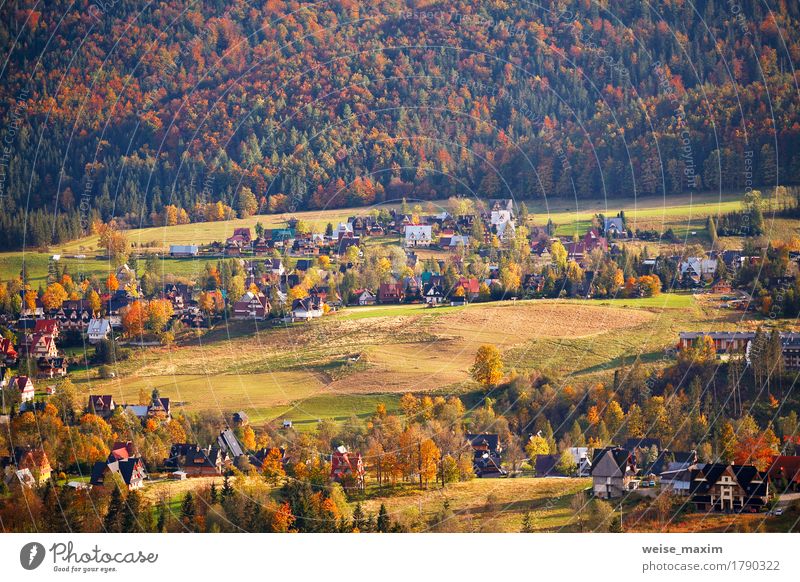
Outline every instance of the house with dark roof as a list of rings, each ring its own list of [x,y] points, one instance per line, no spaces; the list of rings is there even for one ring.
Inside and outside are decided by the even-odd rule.
[[[502,468],[501,461],[502,446],[500,442],[499,435],[491,433],[470,433],[465,435],[467,441],[467,445],[471,447],[473,454],[473,469],[477,477],[496,477],[505,475],[508,473]]]
[[[222,431],[217,438],[217,444],[221,450],[225,451],[233,460],[245,454],[241,445],[232,430],[228,428]]]
[[[106,418],[111,417],[116,406],[112,395],[89,395],[87,409],[91,413]]]
[[[769,479],[767,475],[760,472],[752,465],[731,465],[719,463],[703,464],[703,466],[692,472],[691,500],[698,511],[706,512],[711,511],[754,512],[761,511],[767,503],[769,498]]]
[[[440,305],[444,300],[444,291],[441,286],[433,284],[429,284],[424,287],[422,296],[427,305]]]
[[[638,486],[636,461],[634,456],[628,451],[619,447],[608,447],[600,449],[596,449],[593,456],[591,474],[593,482],[593,492],[595,496],[604,499],[619,497]]]
[[[130,457],[122,459],[117,459],[111,454],[106,462],[99,461],[94,464],[90,480],[90,484],[94,487],[103,487],[109,484],[113,483],[112,475],[118,475],[129,490],[133,490],[140,489],[144,484],[144,480],[147,476],[143,461],[137,457]]]

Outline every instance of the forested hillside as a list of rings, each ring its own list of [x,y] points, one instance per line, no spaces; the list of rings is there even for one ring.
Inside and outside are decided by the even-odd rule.
[[[1,89],[2,147],[0,163],[0,244],[5,248],[50,244],[79,236],[94,218],[117,219],[130,226],[218,219],[226,215],[365,204],[401,196],[426,200],[474,192],[481,196],[597,198],[605,196],[671,194],[689,190],[765,187],[797,181],[800,176],[800,113],[796,67],[800,62],[797,1],[727,2],[722,0],[492,1],[456,0],[433,2],[389,0],[304,2],[223,0],[115,1],[22,0],[3,3],[0,36],[5,55]]]

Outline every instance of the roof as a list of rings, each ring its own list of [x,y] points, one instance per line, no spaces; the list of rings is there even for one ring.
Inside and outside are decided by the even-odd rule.
[[[774,479],[784,479],[788,482],[800,483],[800,456],[778,455],[772,461],[766,471],[769,476]]]
[[[221,432],[217,440],[217,442],[220,448],[226,451],[233,457],[238,457],[244,454],[242,447],[235,435],[231,429],[226,429]]]
[[[36,334],[44,334],[51,335],[58,332],[58,324],[57,320],[53,319],[40,319],[35,322],[33,333]]]
[[[198,254],[198,245],[171,245],[169,252],[172,253],[177,253]]]
[[[692,471],[693,494],[701,496],[707,493],[717,482],[725,471],[730,469],[735,479],[749,497],[762,497],[768,494],[768,482],[766,476],[761,474],[753,465],[729,465],[720,463],[704,464],[700,469]]]
[[[650,449],[654,444],[660,452],[662,448],[660,439],[656,438],[646,438],[628,438],[623,446],[626,451],[633,452],[637,448],[645,448]]]
[[[493,451],[499,449],[499,434],[483,433],[481,434],[465,434],[466,438],[472,447],[476,447],[483,446],[487,446],[489,450]]]
[[[99,334],[107,334],[110,330],[110,323],[108,319],[98,319],[94,318],[89,321],[87,329],[87,333],[90,335]]]
[[[537,477],[549,476],[553,475],[557,475],[560,473],[555,469],[559,461],[559,455],[551,454],[545,455],[537,455],[535,462],[535,473]]]
[[[592,468],[591,472],[594,477],[595,471],[602,466],[600,462],[605,457],[609,458],[623,476],[626,472],[626,471],[629,460],[631,457],[628,451],[619,447],[607,447],[600,449],[595,449],[591,464]]]

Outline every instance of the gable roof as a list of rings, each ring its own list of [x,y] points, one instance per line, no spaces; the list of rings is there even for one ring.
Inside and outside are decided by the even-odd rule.
[[[244,454],[242,447],[235,435],[231,429],[226,429],[222,431],[218,437],[217,442],[220,448],[221,449],[229,453],[234,458],[238,457]]]

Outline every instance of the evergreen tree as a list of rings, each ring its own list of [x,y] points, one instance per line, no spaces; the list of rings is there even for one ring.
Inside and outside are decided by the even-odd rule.
[[[116,533],[121,531],[121,526],[123,506],[123,500],[118,486],[114,486],[112,490],[110,501],[103,523],[106,532]]]
[[[377,521],[377,531],[382,533],[390,531],[390,519],[385,504],[382,503],[379,510]]]

